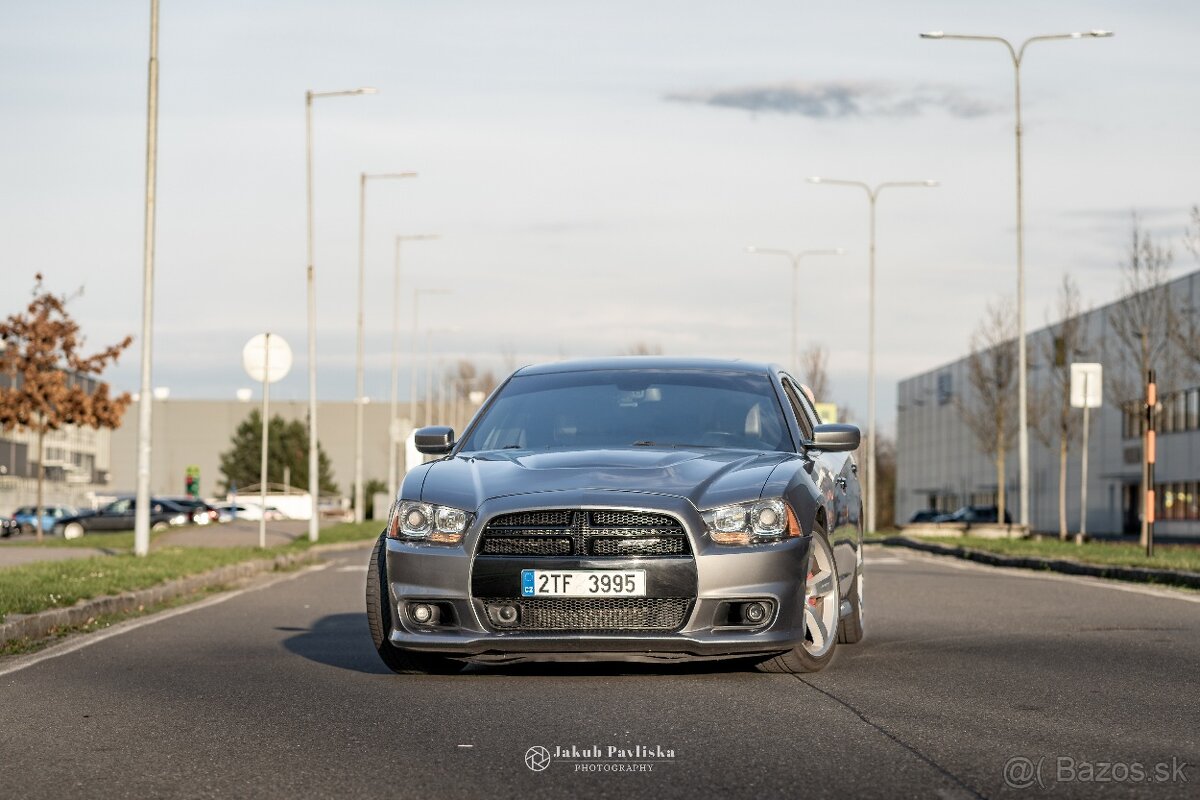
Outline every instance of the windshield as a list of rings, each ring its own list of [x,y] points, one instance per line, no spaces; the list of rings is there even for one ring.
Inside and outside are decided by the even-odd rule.
[[[513,377],[470,434],[462,451],[510,449],[535,450],[623,447],[722,447],[768,451],[790,451],[792,444],[779,402],[768,376],[733,372],[685,370],[601,370]]]

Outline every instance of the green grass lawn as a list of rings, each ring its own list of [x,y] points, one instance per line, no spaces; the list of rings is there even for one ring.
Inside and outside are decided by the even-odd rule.
[[[1142,547],[1135,543],[1092,541],[1081,545],[1048,538],[1014,539],[993,539],[973,537],[923,537],[918,540],[1014,556],[1035,556],[1054,559],[1067,559],[1095,565],[1142,567],[1200,572],[1200,546],[1193,545],[1156,543],[1154,557],[1147,558]]]
[[[170,580],[195,574],[230,564],[304,550],[311,546],[307,539],[302,537],[288,544],[262,550],[251,547],[214,548],[210,547],[172,547],[153,550],[145,559],[132,556],[132,533],[96,535],[96,540],[104,539],[106,547],[116,548],[116,542],[123,542],[123,554],[49,562],[40,562],[0,569],[0,622],[10,613],[31,613],[51,608],[71,606],[79,600],[151,587]],[[320,544],[374,540],[381,530],[380,522],[376,521],[359,524],[348,523],[331,526],[320,531]]]

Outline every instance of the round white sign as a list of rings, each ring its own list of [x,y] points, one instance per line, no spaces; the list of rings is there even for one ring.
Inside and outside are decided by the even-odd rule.
[[[281,336],[273,334],[259,334],[249,340],[243,350],[243,366],[248,375],[254,380],[260,382],[264,380],[264,372],[268,373],[266,377],[268,382],[274,383],[286,376],[292,366],[292,352],[290,347]]]

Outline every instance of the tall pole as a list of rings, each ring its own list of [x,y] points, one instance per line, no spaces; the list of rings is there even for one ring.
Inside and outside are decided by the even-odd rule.
[[[433,234],[395,236],[394,288],[393,298],[391,381],[389,425],[389,470],[388,487],[393,498],[397,495],[399,487],[399,452],[398,387],[401,289],[401,248],[404,241],[428,240],[439,238]],[[415,423],[415,404],[410,404],[409,413]]]
[[[1087,519],[1088,460],[1089,454],[1089,413],[1088,374],[1085,370],[1083,374],[1083,417],[1081,459],[1081,505],[1079,533],[1081,542],[1086,539]]]
[[[369,179],[392,179],[416,177],[416,172],[371,174],[363,172],[360,176],[358,266],[356,365],[355,454],[354,498],[355,522],[362,523],[365,518],[364,461],[364,435],[365,373],[364,354],[365,350],[364,335],[365,254],[366,186]]]
[[[893,182],[884,182],[872,187],[864,182],[812,177],[808,180],[813,183],[856,187],[863,190],[867,195],[869,202],[869,240],[868,314],[868,431],[866,444],[867,476],[865,495],[866,517],[866,530],[870,532],[876,530],[876,420],[875,332],[876,234],[876,202],[880,191],[889,188],[930,188],[940,185],[934,180]]]
[[[308,487],[311,503],[311,512],[308,527],[308,536],[311,543],[319,540],[319,507],[320,489],[317,396],[316,335],[316,304],[314,258],[313,253],[313,202],[312,91],[306,91],[306,236],[307,258],[306,281],[308,329],[307,336],[307,369],[309,396],[308,431],[309,442],[308,453]]]
[[[816,255],[840,255],[845,252],[842,248],[818,250],[807,250],[795,252],[776,248],[762,248],[751,245],[746,248],[747,252],[753,254],[773,255],[786,257],[790,262],[792,269],[792,299],[791,322],[791,358],[790,369],[799,370],[797,346],[798,346],[798,314],[799,302],[798,279],[799,269],[801,260],[807,256]]]
[[[150,51],[148,69],[147,132],[143,270],[143,301],[141,339],[141,373],[140,377],[137,476],[134,553],[138,556],[146,556],[149,550],[150,538],[150,474],[151,470],[153,389],[152,384],[152,332],[154,273],[158,82],[158,40],[159,0],[150,0]]]
[[[317,542],[319,534],[319,503],[320,491],[317,393],[316,338],[316,301],[313,244],[313,162],[312,103],[314,98],[374,94],[378,90],[368,87],[350,90],[320,92],[306,91],[306,230],[307,264],[306,274],[308,334],[307,338],[309,405],[308,424],[309,448],[308,452],[309,492],[312,504],[308,530],[310,541]]]
[[[1010,55],[1014,69],[1016,180],[1016,215],[1018,336],[1018,451],[1019,465],[1020,525],[1028,531],[1030,520],[1029,440],[1028,435],[1027,357],[1025,299],[1025,278],[1023,248],[1023,161],[1020,69],[1026,49],[1032,42],[1063,39],[1100,38],[1112,37],[1112,31],[1093,30],[1085,33],[1080,32],[1029,37],[1017,49],[1004,37],[949,34],[939,31],[919,34],[922,38],[996,42],[1004,45]]]
[[[425,359],[426,363],[425,386],[425,404],[424,423],[427,427],[432,424],[433,382],[431,340],[431,335],[432,331],[427,329],[425,337]]]
[[[261,424],[260,485],[260,504],[259,547],[265,549],[266,545],[266,531],[265,527],[267,506],[266,501],[268,473],[269,413],[270,354],[270,339],[271,335],[268,331],[264,337]]]

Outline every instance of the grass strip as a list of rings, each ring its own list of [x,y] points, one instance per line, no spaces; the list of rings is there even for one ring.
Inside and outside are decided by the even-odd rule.
[[[1168,544],[1156,543],[1154,556],[1148,558],[1139,544],[1122,542],[1090,541],[1080,545],[1049,538],[1005,539],[953,536],[940,537],[920,536],[915,540],[1017,557],[1035,557],[1070,560],[1092,565],[1130,567],[1200,572],[1200,547],[1188,544]]]
[[[309,549],[313,545],[303,536],[289,543],[263,550],[252,547],[170,547],[153,550],[144,559],[132,555],[132,538],[127,553],[63,561],[39,562],[0,569],[0,623],[13,613],[27,614],[54,608],[69,607],[81,600],[148,588],[176,579],[204,572],[222,566]],[[332,526],[321,531],[321,545],[372,540],[380,534],[380,522],[350,523]]]

